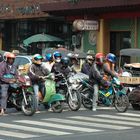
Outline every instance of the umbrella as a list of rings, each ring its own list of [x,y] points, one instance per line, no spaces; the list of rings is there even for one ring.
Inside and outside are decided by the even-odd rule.
[[[26,47],[27,46],[32,43],[37,42],[62,42],[63,40],[57,37],[51,35],[45,34],[37,34],[32,36],[31,36],[23,41],[23,43]]]

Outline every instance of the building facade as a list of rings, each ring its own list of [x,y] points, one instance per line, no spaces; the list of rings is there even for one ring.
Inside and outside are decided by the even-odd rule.
[[[139,10],[140,6],[140,0],[134,0],[133,1],[127,0],[66,0],[22,0],[1,0],[0,5],[0,45],[1,49],[8,50],[15,49],[19,49],[20,43],[26,38],[34,34],[41,33],[45,33],[53,35],[61,38],[65,41],[65,45],[69,46],[70,49],[79,49],[85,52],[91,48],[97,52],[103,52],[105,53],[112,52],[119,56],[119,50],[123,48],[140,48],[140,14]],[[76,20],[89,21],[98,21],[98,28],[94,29],[90,28],[79,29],[75,29],[73,25]],[[80,22],[76,26],[82,27]],[[86,25],[90,27],[95,27],[95,25],[90,25]]]
[[[99,22],[99,29],[95,31],[93,30],[88,31],[84,30],[81,31],[82,37],[82,48],[85,52],[89,49],[93,49],[98,52],[102,52],[106,53],[111,52],[116,53],[114,54],[119,55],[119,50],[125,48],[139,48],[140,46],[140,14],[139,10],[140,6],[140,1],[138,0],[132,0],[134,1],[126,0],[74,0],[64,0],[58,3],[55,0],[55,3],[48,3],[41,5],[41,7],[42,11],[47,12],[54,15],[60,16],[64,16],[67,20],[71,22],[71,23],[78,19],[87,20],[94,20]]]

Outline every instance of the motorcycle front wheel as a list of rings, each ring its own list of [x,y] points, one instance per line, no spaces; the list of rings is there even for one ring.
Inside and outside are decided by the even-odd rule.
[[[70,94],[68,94],[67,99],[68,105],[69,107],[72,111],[76,111],[80,109],[81,105],[81,94],[76,90],[72,90]],[[72,98],[70,97],[72,96]],[[71,93],[71,96],[70,95]]]
[[[31,93],[26,93],[26,95],[27,105],[25,102],[24,98],[23,98],[21,107],[24,114],[24,115],[28,116],[32,116],[36,111],[36,106],[37,102],[35,97],[36,96]]]
[[[117,111],[120,112],[126,112],[129,106],[129,100],[127,95],[125,94],[116,94],[115,97],[114,105]]]
[[[92,109],[92,101],[91,94],[93,96],[90,90],[88,89],[84,90],[84,93],[80,93],[82,94],[82,103],[84,107],[88,109]]]
[[[51,104],[51,108],[53,111],[53,112],[57,113],[61,113],[63,111],[64,107],[64,102],[62,101],[56,101]]]

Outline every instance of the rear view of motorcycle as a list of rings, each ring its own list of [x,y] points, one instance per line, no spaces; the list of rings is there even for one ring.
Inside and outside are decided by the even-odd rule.
[[[72,111],[76,111],[80,109],[81,105],[81,96],[78,90],[77,91],[77,87],[72,78],[73,76],[71,75],[73,75],[71,72],[67,78],[61,73],[59,73],[55,75],[57,83],[56,86],[57,93],[63,94],[65,97],[69,107]]]
[[[16,83],[11,84],[8,90],[9,96],[8,95],[7,107],[11,108],[12,107],[16,108],[18,111],[23,110],[21,111],[25,114],[23,115],[31,116],[35,113],[36,109],[36,99],[32,91],[31,83],[29,77],[26,75],[23,75],[19,76]]]

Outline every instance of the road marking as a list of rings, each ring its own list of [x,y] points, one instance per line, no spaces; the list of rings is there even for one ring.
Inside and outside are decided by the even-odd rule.
[[[29,124],[41,126],[54,127],[52,128],[66,129],[64,130],[68,129],[66,130],[72,130],[84,132],[96,132],[101,131],[103,130],[93,129],[81,127],[77,127],[75,126],[65,125],[59,124],[49,123],[37,121],[23,120],[19,120],[21,121],[14,121],[17,122],[27,124]]]
[[[129,116],[136,117],[140,117],[140,114],[128,113],[117,113],[117,114],[125,116]]]
[[[120,116],[108,115],[102,114],[100,115],[93,115],[95,116],[103,118],[107,118],[114,119],[124,120],[133,121],[140,122],[140,119],[138,118],[127,117],[125,116],[126,117]]]
[[[10,131],[0,130],[0,135],[13,137],[20,138],[28,138],[39,137],[36,135],[27,134],[23,133],[15,132]],[[1,138],[0,140],[2,140]]]
[[[105,124],[101,124],[88,122],[78,121],[66,119],[51,118],[49,119],[42,119],[42,120],[54,122],[59,122],[57,123],[61,122],[67,124],[75,124],[85,126],[97,127],[111,129],[119,130],[132,129],[132,127],[127,127],[115,125]]]
[[[37,128],[25,126],[18,125],[5,123],[0,123],[0,127],[9,128],[16,129],[20,130],[33,132],[46,134],[59,135],[64,135],[71,134],[73,133],[58,131],[52,130],[48,129],[50,130],[39,128]]]
[[[99,118],[95,117],[97,118],[93,117],[87,117],[83,116],[85,117],[79,116],[75,116],[73,117],[68,117],[71,118],[76,119],[84,121],[89,121],[103,123],[107,123],[116,124],[127,125],[136,126],[140,126],[140,123],[126,121],[122,121],[114,120],[104,119],[106,118],[102,119]]]

